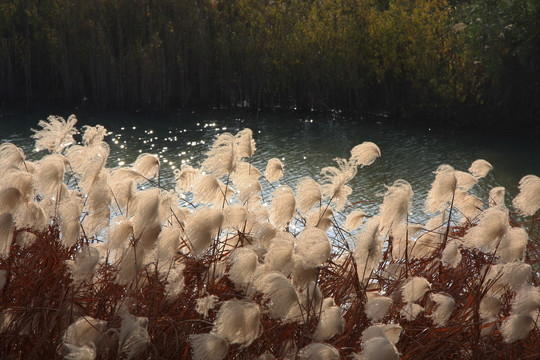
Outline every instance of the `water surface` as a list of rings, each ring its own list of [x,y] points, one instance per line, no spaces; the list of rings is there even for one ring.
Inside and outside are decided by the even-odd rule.
[[[381,148],[382,160],[360,170],[351,184],[353,191],[350,201],[370,214],[376,211],[382,199],[379,195],[385,192],[385,183],[391,184],[398,179],[405,179],[411,184],[415,193],[413,200],[412,221],[424,221],[430,216],[423,213],[423,203],[434,177],[434,172],[440,164],[448,164],[459,170],[466,171],[474,160],[481,158],[490,162],[495,169],[472,189],[474,193],[486,200],[488,190],[496,186],[503,186],[507,189],[506,202],[509,206],[512,198],[517,194],[519,179],[528,174],[540,175],[540,145],[514,136],[491,135],[480,133],[450,133],[440,130],[409,128],[392,124],[383,116],[350,119],[336,115],[311,115],[291,113],[265,113],[258,115],[226,111],[216,111],[160,117],[137,114],[124,114],[80,115],[75,112],[79,120],[77,126],[102,124],[110,131],[106,140],[111,148],[108,167],[122,166],[132,163],[140,153],[158,154],[162,163],[162,182],[165,188],[174,189],[174,170],[184,163],[199,167],[216,136],[224,132],[235,133],[247,127],[253,130],[257,148],[252,163],[263,172],[269,159],[275,157],[281,159],[285,167],[285,176],[280,182],[295,188],[299,178],[307,175],[320,180],[320,171],[323,167],[336,165],[334,158],[349,158],[352,147],[365,141],[375,142]],[[30,159],[36,159],[44,155],[35,153],[30,128],[35,127],[40,119],[44,119],[50,114],[37,112],[32,114],[14,115],[4,118],[0,124],[0,142],[10,141],[23,148]],[[271,193],[271,187],[265,184],[265,197]],[[61,113],[66,119],[70,113]]]

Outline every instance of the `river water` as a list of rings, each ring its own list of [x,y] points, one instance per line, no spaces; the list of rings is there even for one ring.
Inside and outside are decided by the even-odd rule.
[[[336,165],[334,158],[349,158],[352,147],[365,141],[375,142],[382,151],[382,160],[360,170],[350,184],[354,191],[349,199],[369,214],[375,213],[383,200],[380,196],[385,190],[384,183],[392,184],[396,179],[403,179],[409,182],[415,192],[411,217],[413,221],[424,222],[429,216],[423,212],[423,203],[435,176],[433,172],[442,164],[448,164],[459,170],[466,171],[474,160],[482,158],[490,162],[495,168],[471,190],[474,194],[486,200],[490,188],[503,185],[506,189],[506,202],[508,206],[517,193],[519,180],[527,174],[540,175],[540,144],[514,136],[491,135],[480,133],[454,133],[426,128],[412,128],[390,122],[386,117],[376,115],[353,119],[335,115],[323,115],[288,113],[262,113],[258,115],[226,111],[215,111],[200,113],[179,114],[175,116],[159,117],[137,114],[107,114],[97,115],[77,114],[79,130],[82,126],[101,124],[109,130],[109,135],[106,139],[111,149],[108,166],[114,167],[132,163],[140,153],[158,154],[163,165],[161,181],[165,188],[174,189],[174,169],[185,163],[199,167],[216,136],[224,132],[235,133],[246,127],[253,130],[257,148],[252,163],[263,172],[269,159],[275,157],[281,159],[285,168],[285,175],[280,183],[296,188],[297,180],[304,176],[311,176],[316,180],[320,179],[320,171],[323,167]],[[0,120],[0,142],[10,141],[23,148],[29,159],[39,159],[44,153],[35,153],[30,127],[36,128],[39,120],[44,119],[50,114],[44,111],[21,115],[14,114]],[[264,184],[265,195],[270,195],[271,188]],[[61,113],[56,115],[68,117],[70,113]]]

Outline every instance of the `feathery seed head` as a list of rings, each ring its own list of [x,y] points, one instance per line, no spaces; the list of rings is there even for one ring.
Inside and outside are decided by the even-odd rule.
[[[411,208],[412,198],[414,194],[411,186],[407,181],[399,179],[395,181],[392,186],[387,186],[387,190],[382,204],[380,207],[380,223],[379,227],[382,234],[385,234],[389,231],[396,228],[401,223],[405,220]]]
[[[299,359],[312,360],[339,360],[340,358],[339,352],[336,348],[329,344],[323,343],[311,343],[305,347],[300,350],[298,354]]]
[[[5,213],[0,215],[0,259],[6,259],[9,257],[13,236],[14,227],[13,220],[13,216],[9,213]]]
[[[214,323],[214,332],[218,335],[224,337],[230,344],[238,344],[242,347],[247,347],[256,339],[260,336],[261,332],[260,313],[259,307],[256,303],[234,299],[226,301],[222,304],[218,312],[217,317]]]
[[[357,166],[359,165],[362,167],[367,166],[372,164],[376,159],[381,157],[381,152],[378,146],[371,142],[363,142],[363,143],[354,147],[351,151],[351,155],[350,162]]]
[[[473,162],[468,170],[472,175],[478,179],[485,177],[488,173],[489,171],[493,169],[492,165],[488,162],[487,161],[482,159],[478,159]]]
[[[251,281],[251,277],[256,268],[258,264],[258,257],[256,253],[252,250],[245,247],[241,247],[236,249],[232,252],[230,256],[230,260],[232,264],[229,271],[229,277],[232,282],[237,286],[241,288],[246,289],[249,285]]]
[[[295,253],[302,265],[308,268],[316,268],[326,262],[331,252],[331,245],[325,232],[318,228],[308,227],[303,229],[297,239],[297,245],[295,251]]]
[[[501,328],[501,333],[506,343],[510,343],[526,338],[531,330],[535,327],[535,323],[533,318],[527,314],[516,314],[508,316],[502,323]]]
[[[200,334],[190,335],[188,339],[192,349],[193,355],[193,360],[220,360],[224,359],[227,355],[228,349],[228,344],[227,340],[223,337],[216,334],[210,333],[204,333]]]
[[[148,179],[154,177],[159,170],[160,162],[158,157],[159,156],[147,153],[141,153],[137,158],[133,165],[133,169],[144,177]]]
[[[374,297],[369,297],[366,305],[365,312],[369,319],[374,322],[378,322],[382,320],[387,314],[389,309],[393,302],[391,298],[383,296],[376,296]]]
[[[505,187],[496,187],[492,188],[489,192],[489,206],[493,206],[500,205],[504,206]]]
[[[293,192],[291,188],[287,186],[280,186],[274,191],[273,196],[273,200],[271,204],[270,211],[270,218],[273,224],[278,227],[285,227],[291,220],[293,218],[296,207],[296,200]]]
[[[441,327],[445,326],[449,318],[455,307],[455,300],[450,296],[440,293],[431,294],[431,300],[435,302],[437,306],[430,316],[433,320],[433,322],[436,326]]]
[[[348,196],[352,193],[352,188],[346,184],[353,179],[357,172],[357,166],[353,163],[337,157],[335,160],[338,164],[339,168],[333,167],[326,167],[321,170],[321,176],[322,174],[324,183],[321,187],[322,196],[326,199],[330,199],[332,203],[334,203],[338,211],[342,209],[348,200]]]
[[[297,188],[298,207],[301,212],[307,212],[314,206],[321,203],[322,197],[321,190],[319,184],[309,177],[304,177],[299,180]]]
[[[364,211],[360,210],[353,210],[347,217],[344,226],[344,228],[350,231],[357,229],[362,223],[362,222],[366,215]]]
[[[234,172],[241,157],[240,155],[235,137],[229,133],[223,133],[217,137],[211,149],[207,153],[207,159],[202,164],[201,169],[212,174],[218,178]]]
[[[62,341],[64,345],[68,344],[83,347],[81,346],[98,345],[103,336],[107,326],[107,322],[105,321],[86,316],[83,316],[69,326],[64,333],[62,337]]]
[[[253,138],[253,133],[251,129],[245,128],[237,133],[235,137],[236,139],[238,150],[238,156],[241,158],[246,157],[251,158],[256,150],[256,146],[255,141]]]
[[[187,164],[182,164],[180,169],[175,169],[174,172],[176,186],[176,190],[178,193],[182,193],[190,191],[193,184],[196,183],[196,179],[200,176],[200,171]]]
[[[436,176],[434,181],[428,194],[425,203],[425,211],[430,213],[440,210],[451,200],[457,185],[457,181],[454,169],[449,165],[440,165],[435,172]]]
[[[36,148],[40,150],[43,149],[47,149],[52,153],[60,153],[66,147],[74,143],[73,135],[78,132],[75,126],[77,120],[74,114],[70,116],[67,121],[61,117],[52,115],[48,117],[47,121],[41,120],[37,123],[42,129],[40,130],[32,129],[33,133],[32,138],[36,139]]]
[[[284,171],[284,167],[281,161],[277,158],[273,158],[268,161],[266,169],[264,174],[266,178],[269,182],[273,182],[278,181],[282,176],[283,178]]]
[[[512,202],[515,208],[522,214],[526,216],[531,216],[536,213],[540,206],[540,177],[533,175],[526,175],[520,180],[519,185],[519,194],[514,198]]]
[[[206,207],[200,207],[190,216],[186,223],[185,234],[191,245],[191,251],[192,255],[196,256],[200,255],[208,249],[212,241],[212,237],[222,225],[224,217],[222,211]]]
[[[122,319],[119,337],[119,353],[123,355],[128,360],[136,357],[146,349],[150,343],[150,337],[147,330],[148,322],[148,318],[144,317],[137,317],[132,315],[125,311],[121,316]]]
[[[209,311],[214,309],[215,306],[219,299],[218,296],[214,295],[207,295],[207,296],[200,298],[197,299],[196,307],[196,311],[204,317],[208,317],[208,313]]]
[[[412,303],[417,301],[421,299],[424,295],[427,292],[431,289],[431,285],[428,280],[423,277],[413,277],[408,279],[406,283],[402,286],[402,297],[405,303]]]

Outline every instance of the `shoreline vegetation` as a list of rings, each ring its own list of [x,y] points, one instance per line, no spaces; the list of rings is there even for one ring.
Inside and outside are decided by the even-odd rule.
[[[52,116],[36,125],[32,136],[42,158],[30,162],[21,149],[10,143],[0,144],[0,356],[7,359],[192,359],[196,360],[249,359],[391,360],[404,359],[523,359],[540,357],[540,177],[529,173],[519,181],[519,193],[511,200],[503,187],[484,188],[483,179],[493,168],[486,160],[477,159],[463,172],[445,163],[434,170],[432,186],[424,202],[424,211],[432,217],[425,223],[412,223],[408,217],[415,191],[405,179],[385,179],[386,192],[381,195],[378,214],[366,216],[361,202],[352,204],[347,200],[354,190],[349,182],[366,167],[383,160],[385,151],[370,141],[352,147],[349,158],[336,158],[336,165],[322,168],[320,182],[304,176],[294,188],[279,183],[286,169],[278,158],[269,158],[265,170],[252,165],[258,150],[250,129],[217,135],[199,168],[184,164],[176,170],[173,188],[162,188],[159,156],[142,153],[133,164],[114,168],[106,168],[109,149],[104,137],[111,135],[102,125],[77,127],[77,119]],[[263,199],[262,186],[272,188],[272,196]],[[481,187],[483,195],[471,195],[472,187]]]
[[[42,104],[95,109],[161,111],[216,108],[287,109],[363,113],[378,109],[386,110],[395,121],[431,123],[443,127],[496,129],[524,134],[539,134],[540,96],[540,4],[534,0],[456,1],[428,0],[407,1],[363,0],[310,1],[280,0],[196,0],[105,0],[79,1],[57,0],[19,0],[0,3],[0,102],[2,108],[14,106],[31,107]]]

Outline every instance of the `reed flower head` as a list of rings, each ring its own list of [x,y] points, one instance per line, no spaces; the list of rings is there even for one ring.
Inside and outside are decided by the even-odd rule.
[[[330,344],[320,343],[311,343],[305,347],[300,350],[298,354],[299,359],[312,360],[339,360],[340,356],[338,350]]]
[[[428,280],[423,277],[413,277],[408,279],[406,283],[402,286],[402,298],[405,303],[412,303],[420,300],[425,294],[427,292],[431,289],[431,285]]]
[[[253,133],[251,129],[246,128],[238,132],[235,137],[236,139],[238,150],[238,156],[241,158],[246,157],[251,158],[256,150],[256,144],[253,138]]]
[[[512,202],[515,208],[522,214],[526,216],[532,216],[540,207],[540,177],[533,175],[526,175],[520,180],[519,185],[519,194],[514,198]]]
[[[251,275],[255,270],[258,264],[258,256],[253,250],[248,248],[243,247],[235,249],[231,254],[230,257],[231,266],[229,272],[229,277],[234,284],[239,287],[244,289],[247,288],[251,281]]]
[[[67,328],[62,337],[62,341],[64,345],[68,344],[81,347],[91,345],[97,346],[100,342],[104,334],[107,327],[107,321],[97,319],[87,316],[82,316]]]
[[[335,160],[338,164],[338,168],[334,167],[326,167],[321,170],[323,177],[324,184],[321,187],[323,198],[328,199],[335,204],[337,211],[341,210],[348,201],[348,197],[352,192],[352,188],[346,184],[353,179],[357,172],[357,167],[354,163],[348,162],[343,159],[336,158]]]
[[[395,181],[393,185],[388,187],[382,204],[380,207],[380,223],[379,227],[382,234],[385,234],[395,228],[406,219],[411,207],[413,193],[411,185],[407,181],[399,179]]]
[[[493,168],[491,164],[485,160],[481,159],[478,159],[473,162],[468,170],[470,173],[478,179],[485,177]]]
[[[434,324],[440,327],[445,326],[453,311],[455,307],[455,300],[451,296],[440,293],[431,294],[431,300],[436,303],[436,308],[430,316],[433,320]]]
[[[298,237],[295,252],[295,254],[298,260],[304,267],[311,268],[316,268],[326,262],[331,252],[331,245],[325,232],[317,228],[311,227],[303,229]]]
[[[75,126],[77,122],[75,115],[70,116],[67,121],[61,117],[52,115],[48,117],[47,121],[40,120],[38,124],[42,129],[41,130],[31,129],[35,134],[31,136],[36,140],[36,148],[40,150],[42,149],[46,149],[53,153],[58,153],[62,152],[64,148],[74,143],[73,135],[77,133]]]
[[[0,215],[0,259],[5,259],[9,257],[13,237],[14,225],[13,220],[13,216],[9,213],[5,213]]]
[[[383,296],[373,296],[368,298],[365,311],[369,319],[375,322],[381,321],[387,314],[389,309],[393,302],[391,298]]]
[[[287,186],[280,186],[274,191],[273,196],[273,200],[271,204],[270,217],[273,224],[277,227],[285,227],[291,220],[293,218],[296,207],[296,200],[293,192],[291,188]]]
[[[214,323],[214,332],[218,335],[224,338],[231,344],[238,344],[242,347],[247,347],[261,335],[260,311],[259,307],[256,303],[234,299],[226,301],[222,304],[218,312],[217,317]]]
[[[449,165],[442,165],[434,172],[436,176],[434,181],[428,194],[425,203],[425,211],[431,213],[441,210],[452,198],[457,185],[457,181],[454,169]]]
[[[309,177],[304,177],[299,180],[297,188],[298,207],[300,211],[304,212],[308,212],[314,205],[321,204],[322,198],[321,190],[319,184]]]
[[[188,340],[191,346],[194,360],[220,360],[224,359],[227,355],[228,349],[228,344],[227,340],[223,337],[216,334],[210,333],[205,333],[201,334],[190,335]]]
[[[336,335],[340,335],[344,332],[345,322],[340,307],[336,306],[332,298],[328,298],[323,301],[321,314],[319,320],[317,327],[313,336],[316,341],[321,341],[329,339]]]
[[[137,317],[126,311],[121,315],[122,320],[119,337],[119,353],[123,355],[127,359],[131,359],[136,357],[146,349],[150,343],[150,337],[147,330],[148,324],[148,318],[144,317]]]
[[[273,158],[268,161],[266,169],[264,174],[266,178],[269,182],[273,182],[278,181],[282,176],[283,178],[284,171],[284,167],[281,161],[277,158]]]
[[[381,157],[381,152],[378,146],[371,142],[363,142],[363,143],[354,147],[351,151],[350,162],[358,166],[358,165],[362,167],[367,166],[372,164],[376,159]]]
[[[202,170],[210,173],[219,178],[223,176],[234,172],[241,157],[239,151],[235,137],[229,133],[223,133],[217,137],[213,144],[211,149],[207,153],[207,158],[201,165]]]
[[[493,187],[489,192],[489,206],[504,205],[505,188],[503,187]]]
[[[207,250],[212,241],[212,236],[217,233],[223,222],[223,214],[221,211],[206,207],[202,207],[197,209],[188,219],[186,225],[185,234],[191,245],[191,251],[194,256],[198,256]]]
[[[293,306],[298,304],[299,300],[296,290],[288,278],[280,272],[275,271],[271,271],[257,278],[255,285],[257,290],[261,292],[268,301],[267,305],[271,316],[280,319],[285,319],[287,315]]]
[[[25,159],[25,155],[23,150],[12,143],[7,142],[0,145],[0,168],[16,167],[22,169],[24,166]]]
[[[501,329],[501,333],[506,343],[512,343],[519,340],[526,338],[531,330],[533,330],[535,326],[535,322],[531,316],[527,314],[514,314],[506,318],[502,323]]]
[[[191,190],[192,185],[196,183],[196,179],[200,176],[200,171],[187,164],[182,164],[180,169],[175,169],[174,171],[176,186],[176,191],[179,193],[183,193]]]
[[[382,245],[383,245],[380,234],[379,227],[380,217],[371,217],[364,225],[361,231],[357,236],[357,244],[353,252],[353,256],[355,260],[358,274],[358,279],[362,282],[366,281],[370,276],[373,271],[375,271],[382,257]]]
[[[347,217],[344,226],[344,228],[350,231],[357,229],[362,223],[363,219],[364,219],[366,214],[363,210],[353,210]]]

